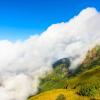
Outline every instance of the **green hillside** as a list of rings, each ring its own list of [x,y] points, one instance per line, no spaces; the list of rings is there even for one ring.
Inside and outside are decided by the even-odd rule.
[[[62,64],[60,66],[59,64],[56,68],[55,67],[53,71],[47,74],[45,78],[42,78],[40,79],[39,92],[42,92],[54,89],[63,88],[65,86],[66,82],[66,81],[68,78],[68,67],[67,69],[66,65]]]
[[[83,96],[78,95],[74,90],[60,89],[56,89],[48,91],[47,91],[32,97],[27,100],[90,100],[89,97]]]
[[[96,66],[96,67],[84,72],[85,73],[80,74],[75,77],[71,78],[68,80],[67,81],[67,88],[70,89],[68,88],[74,89],[78,92],[76,93],[79,93],[79,95],[88,96],[96,96],[100,97],[100,66]]]
[[[51,95],[51,99],[49,100],[56,100],[57,95],[60,94],[60,90],[64,93],[66,99],[64,100],[100,100],[100,46],[97,46],[91,50],[87,53],[86,57],[82,63],[76,70],[74,74],[69,75],[69,71],[68,66],[64,65],[65,64],[60,64],[55,67],[52,72],[48,73],[46,76],[46,77],[40,79],[40,82],[38,95],[34,96],[28,99],[31,100],[48,100],[44,98],[49,98],[50,94]],[[69,95],[71,91],[71,97],[73,97],[74,98],[69,98]],[[55,93],[54,91],[58,91],[59,89],[59,92]],[[38,99],[39,97],[41,99]],[[63,99],[58,99],[61,100]],[[66,94],[65,92],[66,90]],[[38,98],[36,98],[37,96]],[[53,97],[54,96],[56,97]],[[78,99],[75,99],[76,98]]]
[[[64,94],[67,99],[65,100],[69,99],[67,100],[91,100],[89,99],[94,100],[99,100],[100,98],[100,66],[96,66],[96,67],[85,72],[76,76],[77,77],[70,77],[70,79],[62,80],[64,81],[54,84],[50,81],[44,84],[42,92],[39,94],[30,98],[29,100],[47,100],[47,98],[52,98],[49,100],[55,100],[57,99],[53,99],[57,97],[57,94]],[[65,87],[63,86],[66,86],[66,89],[64,89]],[[62,91],[62,92],[59,91],[58,90],[58,89]],[[57,91],[59,92],[54,92],[55,90],[56,91]],[[70,98],[71,95],[72,98]],[[48,91],[46,92],[43,91]],[[66,90],[66,94],[65,92]],[[69,95],[70,93],[70,96]],[[75,99],[76,98],[78,99]]]

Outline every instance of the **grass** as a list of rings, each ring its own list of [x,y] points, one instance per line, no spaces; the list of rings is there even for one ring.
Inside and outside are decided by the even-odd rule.
[[[56,100],[57,98],[60,94],[64,95],[65,99],[66,100],[91,100],[87,97],[83,97],[78,95],[73,89],[69,90],[65,89],[56,89],[49,91],[41,93],[41,94],[34,96],[28,99],[29,100]]]
[[[43,92],[54,89],[61,89],[65,87],[66,81],[67,79],[65,77],[64,79],[57,81],[52,81],[54,80],[47,81],[43,84],[41,84],[41,91],[39,92]]]
[[[54,89],[58,89],[59,87],[59,89],[64,87],[66,83],[67,78],[68,80],[68,74],[67,76],[68,72],[68,68],[64,65],[60,65],[56,67],[51,73],[47,74],[45,78],[41,78],[40,80],[39,89],[40,91],[38,92],[43,92]]]
[[[96,66],[95,68],[89,70],[84,72],[85,73],[80,74],[73,78],[71,78],[68,80],[66,86],[67,84],[68,89],[75,89],[78,93],[81,89],[82,88],[86,88],[87,90],[85,91],[88,91],[89,88],[90,92],[92,91],[90,90],[94,88],[93,92],[95,89],[94,96],[95,98],[99,98],[100,100],[100,66]],[[87,89],[86,87],[87,85]]]
[[[100,100],[100,66],[96,66],[96,67],[87,71],[83,72],[83,73],[73,77],[70,77],[70,79],[61,80],[60,82],[56,82],[54,83],[50,81],[51,82],[47,82],[44,84],[43,85],[42,89],[43,87],[42,93],[38,94],[39,95],[34,96],[27,100],[56,100],[57,96],[61,94],[63,94],[66,98],[66,100]],[[84,88],[88,89],[90,87],[93,87],[91,86],[95,87],[95,91],[91,92],[91,90],[89,89],[90,90],[89,94],[88,91],[86,94],[87,96],[86,96],[79,95],[79,92],[82,87],[83,89],[85,85],[86,86],[87,86],[88,84],[88,88],[87,87]],[[67,89],[64,89],[64,86],[67,86]],[[91,95],[91,94],[92,93],[94,93],[94,95]],[[94,98],[95,99],[90,99],[90,98]],[[84,91],[82,92],[83,94],[84,92]],[[90,95],[89,97],[88,95],[89,95],[90,94]],[[86,90],[84,90],[86,91],[88,90]]]
[[[88,52],[86,57],[85,59],[78,69],[76,69],[76,73],[73,74],[69,76],[68,71],[68,67],[64,66],[65,65],[60,65],[54,69],[52,73],[46,75],[46,77],[41,79],[40,81],[39,92],[40,93],[35,96],[31,97],[27,100],[63,100],[61,99],[68,100],[100,100],[100,46],[96,46],[96,47],[92,49],[92,50]]]

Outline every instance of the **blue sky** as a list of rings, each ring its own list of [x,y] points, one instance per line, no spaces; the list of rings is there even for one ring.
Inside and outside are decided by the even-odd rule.
[[[83,9],[87,7],[95,7],[99,12],[100,10],[100,1],[98,0],[0,0],[0,40],[5,39],[11,40],[15,40],[19,39],[23,40],[27,38],[31,35],[35,34],[39,34],[45,30],[46,30],[48,26],[55,23],[64,22],[68,21],[69,19],[76,15]]]

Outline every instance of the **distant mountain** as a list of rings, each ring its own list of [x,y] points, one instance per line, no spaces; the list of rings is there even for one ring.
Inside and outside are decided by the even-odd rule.
[[[89,50],[84,60],[81,65],[80,65],[76,71],[77,72],[79,72],[80,73],[92,68],[93,67],[98,66],[96,65],[100,65],[100,45],[95,46],[92,50]]]
[[[67,67],[69,67],[71,63],[69,58],[63,58],[58,60],[53,64],[53,68],[57,67],[59,65],[63,64]]]
[[[40,81],[39,92],[43,92],[49,90],[60,88],[64,87],[65,83],[64,81],[67,80],[68,76],[69,76],[69,72],[70,60],[67,58],[63,58],[61,59],[60,59],[53,64],[53,71],[52,71],[48,73],[47,74],[45,77],[40,79]]]

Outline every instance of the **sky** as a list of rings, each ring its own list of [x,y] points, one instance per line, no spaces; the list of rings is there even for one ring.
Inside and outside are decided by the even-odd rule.
[[[58,60],[62,58],[69,58],[71,62],[71,64],[70,69],[74,69],[78,67],[82,62],[88,51],[94,47],[100,44],[100,5],[99,0],[12,0],[6,1],[8,0],[0,0],[0,99],[3,100],[27,100],[28,97],[37,93],[38,91],[39,81],[40,77],[52,69],[52,64]]]
[[[76,15],[83,9],[84,9],[88,7],[95,7],[99,12],[100,10],[100,1],[98,0],[0,0],[0,40],[8,40],[6,39],[13,41],[20,40],[24,40],[28,38],[32,35],[36,34],[40,34],[47,29],[50,25],[62,22],[65,22],[72,18],[72,17]]]
[[[35,36],[35,35],[23,41],[18,41],[14,42],[10,40],[6,40],[0,41],[0,100],[27,100],[28,97],[34,95],[38,92],[40,80],[39,80],[41,76],[47,75],[47,73],[51,71],[52,67],[52,63],[53,64],[58,60],[62,58],[66,58],[70,59],[71,63],[70,67],[69,68],[73,70],[77,68],[84,60],[88,51],[93,48],[97,45],[100,45],[100,13],[96,9],[92,7],[88,7],[79,12],[79,14],[74,17],[70,19],[71,20],[66,22],[50,25],[46,31],[45,31],[40,35]]]

